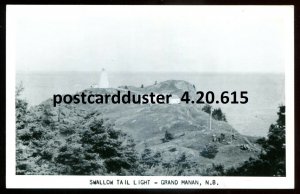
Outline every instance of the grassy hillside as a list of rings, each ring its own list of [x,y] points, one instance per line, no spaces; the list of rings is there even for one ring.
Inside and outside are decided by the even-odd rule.
[[[249,138],[239,133],[227,122],[212,120],[212,129],[209,131],[209,115],[201,110],[201,105],[174,104],[152,105],[148,104],[144,105],[138,104],[119,104],[83,105],[85,104],[73,105],[62,104],[58,107],[53,108],[51,98],[40,105],[33,108],[36,112],[41,112],[41,106],[50,105],[53,120],[59,120],[59,124],[55,127],[58,131],[57,136],[58,141],[63,141],[72,131],[74,124],[86,119],[83,115],[87,112],[95,112],[94,119],[99,119],[104,118],[115,125],[115,129],[121,130],[133,138],[136,144],[136,148],[139,153],[142,153],[147,145],[153,152],[159,152],[163,161],[168,162],[176,161],[184,153],[188,161],[198,164],[204,168],[211,166],[211,164],[222,164],[226,168],[238,165],[248,159],[250,156],[255,157],[258,153],[260,148],[255,143],[256,138]],[[143,88],[130,86],[123,86],[118,89],[102,89],[92,88],[82,91],[86,93],[109,94],[113,94],[120,90],[123,94],[128,90],[137,93],[147,93],[151,92],[169,94],[175,94],[180,97],[184,91],[188,91],[192,94],[196,93],[194,88],[189,82],[174,80],[169,80],[155,85],[147,86]],[[218,151],[214,158],[203,157],[200,153],[208,147],[206,146],[215,146]],[[163,141],[166,132],[173,134],[173,139],[167,141]],[[223,134],[224,139],[221,142],[217,141],[213,141],[213,137],[220,138]]]

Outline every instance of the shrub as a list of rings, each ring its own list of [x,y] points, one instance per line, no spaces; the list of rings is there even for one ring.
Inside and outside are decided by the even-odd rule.
[[[167,142],[173,140],[174,139],[174,135],[167,130],[166,131],[164,137],[162,140],[163,142]]]
[[[205,147],[200,153],[201,156],[212,159],[212,158],[216,158],[215,157],[218,152],[218,149],[216,145],[206,145]]]
[[[212,107],[209,105],[207,104],[206,103],[202,109],[203,111],[209,114],[210,114],[211,110]]]
[[[224,176],[225,174],[225,169],[223,165],[221,164],[214,164],[213,162],[212,166],[204,170],[204,173],[203,171],[202,175],[209,176]]]
[[[145,148],[142,154],[141,155],[141,163],[149,167],[152,167],[158,165],[160,162],[161,164],[162,157],[161,159],[161,154],[160,152],[156,152],[155,155],[150,148],[149,149],[148,145],[145,145]]]
[[[216,119],[214,120],[225,121],[226,123],[227,120],[225,115],[219,107],[218,109],[214,109],[212,113],[212,118]]]
[[[216,120],[223,121],[225,121],[226,123],[227,120],[225,115],[220,108],[216,108],[218,109],[214,109],[212,112],[212,118]],[[210,114],[212,109],[212,106],[211,106],[207,104],[206,103],[202,109],[202,111],[206,112],[206,113]]]

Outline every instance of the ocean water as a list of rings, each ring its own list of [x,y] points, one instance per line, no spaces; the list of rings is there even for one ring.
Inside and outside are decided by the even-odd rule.
[[[179,80],[185,80],[195,85],[197,90],[206,91],[213,91],[215,96],[220,95],[222,91],[238,91],[248,91],[248,104],[224,104],[212,105],[215,107],[221,107],[226,116],[229,123],[237,130],[241,133],[246,135],[265,136],[271,123],[275,122],[277,118],[277,112],[279,104],[285,104],[284,74],[243,74],[199,73],[126,73],[117,72],[108,74],[109,83],[111,87],[117,87],[122,85],[145,86],[154,84],[155,81],[163,81],[172,79]],[[88,88],[93,84],[98,84],[100,77],[100,72],[52,72],[48,73],[42,72],[34,72],[28,73],[20,72],[16,74],[17,83],[22,82],[25,89],[22,95],[28,101],[30,105],[36,105],[56,94],[71,94],[84,89]]]

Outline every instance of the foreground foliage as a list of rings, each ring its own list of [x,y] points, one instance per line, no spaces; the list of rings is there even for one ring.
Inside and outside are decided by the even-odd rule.
[[[271,125],[269,129],[268,138],[263,138],[258,140],[258,143],[262,145],[262,149],[261,153],[257,159],[251,158],[238,168],[232,168],[227,171],[226,175],[239,176],[286,176],[286,171],[285,167],[286,161],[285,132],[285,106],[279,106],[278,118],[276,123]]]
[[[135,143],[131,137],[116,129],[108,120],[104,120],[102,115],[95,111],[81,111],[71,106],[59,107],[54,108],[48,103],[43,103],[37,106],[29,108],[27,102],[20,98],[20,94],[24,88],[18,86],[16,96],[16,133],[17,137],[16,154],[16,173],[19,175],[49,175],[53,174],[58,175],[122,175],[193,176],[285,176],[285,107],[281,105],[278,114],[279,117],[276,123],[270,126],[268,137],[260,139],[258,142],[262,147],[261,154],[256,158],[251,158],[239,167],[235,168],[225,169],[222,164],[203,165],[202,161],[191,161],[189,155],[184,151],[180,151],[173,147],[169,151],[177,154],[175,160],[167,160],[162,156],[164,151],[157,151],[146,145],[140,154],[137,153]],[[219,152],[217,145],[221,144],[223,139],[225,139],[225,135],[221,132],[220,141],[210,145],[200,145],[199,153],[204,159],[209,160],[216,157]],[[179,136],[166,130],[161,144],[173,143]],[[225,115],[216,108],[216,113],[212,114],[214,119],[226,121]],[[210,107],[206,107],[205,111],[210,111]]]

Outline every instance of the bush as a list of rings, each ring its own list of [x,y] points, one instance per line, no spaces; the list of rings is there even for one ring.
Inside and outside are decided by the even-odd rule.
[[[214,109],[212,113],[212,118],[216,119],[214,120],[225,121],[226,123],[227,120],[225,115],[219,107],[218,109]]]
[[[211,108],[213,107],[207,104],[206,103],[202,109],[202,111],[203,111],[209,114],[211,113]]]
[[[214,109],[212,112],[212,118],[216,120],[223,121],[225,121],[226,123],[227,120],[225,115],[220,108],[216,108],[218,109]],[[204,104],[206,105],[202,108],[202,112],[203,111],[207,113],[210,114],[212,109],[212,106],[211,106],[207,104]]]
[[[176,165],[178,170],[177,171],[177,175],[183,175],[185,171],[191,167],[190,164],[190,162],[188,161],[185,153],[182,153],[178,160],[176,161]]]
[[[170,141],[174,139],[174,135],[167,130],[166,130],[164,138],[162,140],[164,143]]]
[[[141,163],[147,166],[148,167],[152,167],[158,165],[160,163],[161,163],[162,158],[161,157],[161,153],[159,152],[153,153],[151,149],[147,146],[149,145],[145,145],[145,148],[142,154],[141,155]]]
[[[201,156],[212,159],[212,158],[216,158],[215,157],[218,152],[218,149],[216,145],[206,145],[205,147],[200,153]]]
[[[220,164],[214,164],[214,163],[210,166],[212,167],[209,167],[203,170],[201,174],[203,176],[224,176],[225,174],[225,170],[224,165]]]

